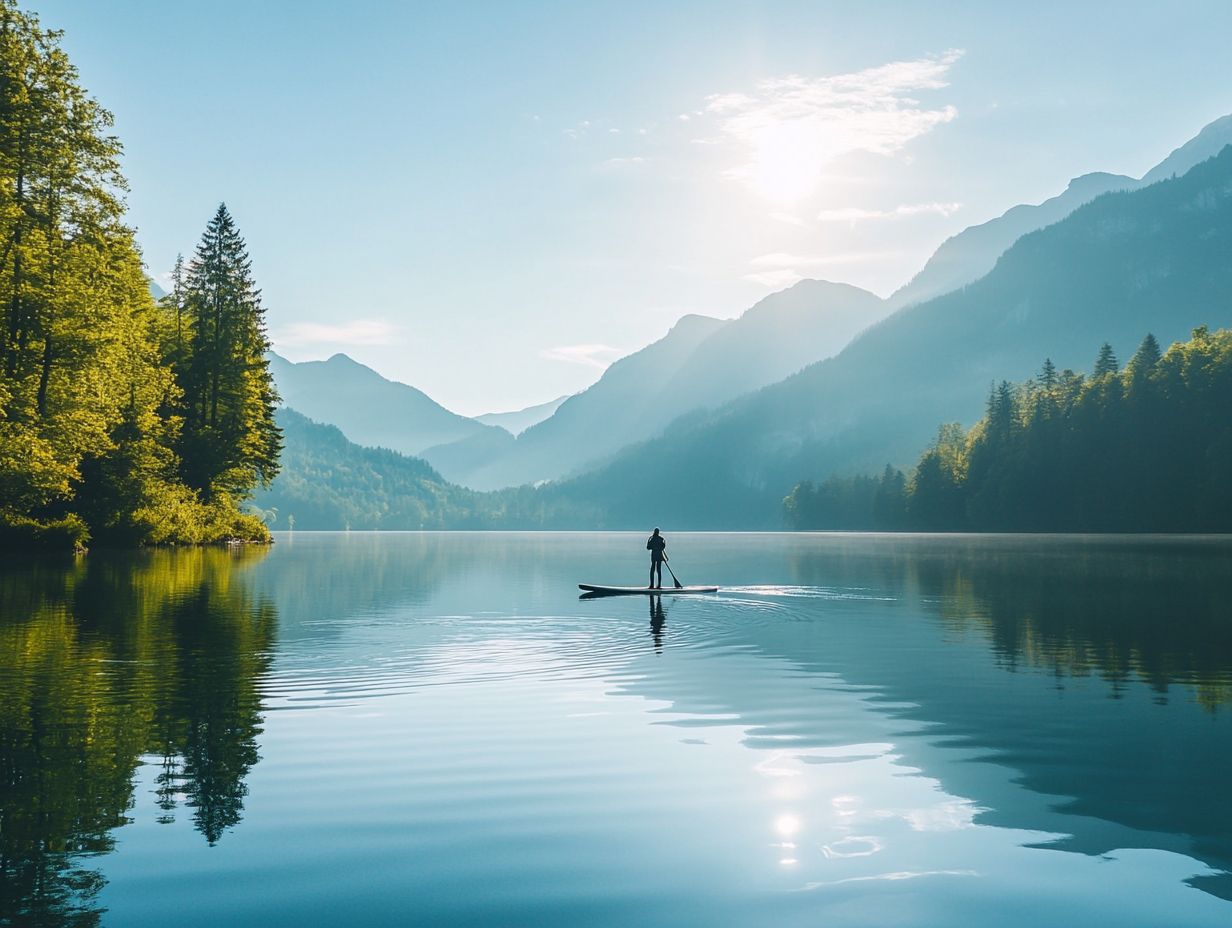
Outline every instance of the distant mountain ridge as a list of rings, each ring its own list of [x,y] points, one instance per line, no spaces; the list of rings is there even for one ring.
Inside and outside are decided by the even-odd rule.
[[[482,414],[474,417],[475,420],[484,424],[499,427],[516,436],[526,429],[552,416],[559,407],[568,399],[571,394],[567,394],[544,403],[533,405],[520,410]]]
[[[1037,205],[1017,205],[995,219],[967,228],[943,242],[922,269],[906,284],[887,299],[892,309],[921,302],[968,285],[991,271],[997,260],[1013,243],[1026,234],[1061,220],[1081,206],[1103,193],[1135,189],[1184,173],[1218,153],[1225,145],[1232,144],[1232,113],[1208,124],[1195,137],[1176,149],[1139,180],[1128,176],[1101,172],[1090,173],[1071,180],[1065,191]]]
[[[428,448],[424,454],[447,478],[476,489],[492,489],[550,479],[623,447],[630,423],[645,415],[654,415],[652,404],[673,374],[700,342],[725,324],[724,320],[693,314],[682,317],[663,338],[611,364],[596,384],[564,401],[551,418],[529,428],[513,442],[495,446],[502,453],[492,454],[493,445],[467,441],[468,447],[476,447],[481,452],[472,458],[450,458],[459,450],[446,447]]]
[[[807,365],[837,352],[855,335],[885,315],[884,303],[877,296],[852,285],[805,279],[788,289],[768,296],[733,321],[689,314],[677,322],[664,338],[612,364],[595,385],[565,400],[551,417],[527,429],[513,443],[470,437],[452,446],[429,448],[422,453],[450,480],[483,490],[560,478],[595,465],[627,445],[654,436],[678,416],[707,407],[718,406],[742,394],[776,382]]]
[[[340,353],[324,361],[292,362],[272,352],[268,356],[275,383],[284,403],[311,419],[335,425],[353,442],[365,446],[387,448],[405,454],[417,455],[428,447],[490,433],[509,434],[502,430],[450,412],[416,388],[386,379],[373,370]]]

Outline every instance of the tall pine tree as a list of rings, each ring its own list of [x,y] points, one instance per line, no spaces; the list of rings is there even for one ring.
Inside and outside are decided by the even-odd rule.
[[[246,245],[224,203],[219,206],[189,264],[183,286],[183,302],[191,338],[177,373],[183,390],[183,424],[181,447],[184,480],[210,501],[223,494],[239,499],[249,495],[257,484],[267,485],[277,473],[282,440],[274,415],[278,399],[265,356],[269,346],[260,294],[255,284]]]
[[[1112,347],[1109,343],[1105,342],[1101,347],[1093,371],[1093,377],[1098,378],[1117,373],[1119,369],[1119,364]]]

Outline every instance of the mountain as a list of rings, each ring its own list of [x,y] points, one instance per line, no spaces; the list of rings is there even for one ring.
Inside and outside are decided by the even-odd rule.
[[[684,316],[663,339],[613,364],[594,386],[566,400],[550,418],[525,430],[512,444],[471,437],[452,446],[427,449],[423,454],[451,480],[482,490],[559,478],[595,465],[619,449],[652,436],[681,414],[722,404],[746,392],[778,381],[813,362],[832,355],[884,314],[884,302],[871,293],[849,285],[807,279],[786,290],[768,296],[734,320],[719,320],[703,316]]]
[[[915,460],[942,422],[978,420],[993,379],[1022,380],[1033,375],[1048,356],[1061,368],[1087,369],[1105,340],[1127,357],[1149,331],[1165,345],[1200,325],[1227,326],[1232,317],[1232,146],[1182,176],[1135,190],[1104,194],[1055,224],[1024,236],[999,259],[991,273],[966,288],[902,309],[862,334],[838,355],[712,413],[687,417],[670,428],[670,436],[624,450],[601,469],[549,487],[553,500],[596,503],[603,511],[602,526],[621,529],[663,523],[689,529],[777,527],[781,499],[799,479],[878,470],[888,462],[903,466]]]
[[[654,432],[639,429],[638,422],[648,416],[663,424],[655,408],[668,381],[702,341],[727,322],[702,315],[684,315],[662,339],[612,364],[592,387],[565,400],[550,418],[526,430],[496,459],[485,453],[464,461],[451,458],[459,449],[428,448],[423,455],[452,480],[480,490],[529,483],[557,477]]]
[[[336,354],[327,360],[294,363],[270,352],[270,369],[283,402],[311,419],[336,425],[349,439],[361,445],[387,448],[406,454],[417,454],[429,447],[502,430],[450,412],[413,387],[389,380],[343,354]]]
[[[277,411],[277,423],[283,431],[285,447],[281,457],[281,471],[269,488],[258,491],[253,502],[261,510],[275,513],[274,527],[304,530],[388,530],[529,528],[589,525],[598,517],[583,504],[552,504],[528,487],[491,494],[479,493],[447,482],[426,461],[382,448],[362,447],[348,440],[338,427],[315,422],[285,405]]]
[[[470,514],[476,510],[476,494],[448,484],[424,461],[381,448],[365,448],[350,442],[337,427],[316,423],[295,410],[284,407],[277,411],[277,421],[284,433],[282,471],[269,488],[258,493],[253,503],[265,510],[278,510],[280,527],[286,527],[288,516],[294,516],[294,528],[314,530],[370,529],[388,527],[408,529],[453,527],[458,513]]]
[[[562,403],[569,398],[569,394],[544,403],[528,407],[521,410],[497,413],[488,413],[474,417],[476,421],[501,428],[516,436],[526,429],[552,416]]]
[[[665,422],[695,408],[721,405],[729,400],[782,379],[808,365],[837,353],[859,333],[886,315],[885,303],[874,294],[848,284],[817,280],[802,280],[789,288],[766,297],[702,342],[671,379],[664,391],[671,408],[665,414]]]
[[[1039,204],[1015,206],[999,217],[966,229],[945,241],[913,279],[888,298],[890,306],[896,309],[953,291],[982,277],[991,270],[1000,256],[1023,235],[1061,220],[1078,208],[1103,193],[1133,189],[1186,173],[1191,168],[1218,153],[1225,145],[1232,144],[1232,117],[1232,113],[1208,124],[1195,137],[1178,148],[1139,180],[1127,176],[1098,172],[1072,179],[1063,193]]]
[[[943,242],[921,270],[905,285],[887,299],[892,307],[897,308],[921,302],[963,287],[988,273],[1002,254],[1023,235],[1061,220],[1078,208],[1103,193],[1136,187],[1140,182],[1128,176],[1098,172],[1072,179],[1064,192],[1037,205],[1018,205],[996,218],[968,228]]]
[[[1205,126],[1195,137],[1176,149],[1158,165],[1147,172],[1142,179],[1142,184],[1149,184],[1185,174],[1195,165],[1216,155],[1226,146],[1232,143],[1232,113],[1218,119]]]

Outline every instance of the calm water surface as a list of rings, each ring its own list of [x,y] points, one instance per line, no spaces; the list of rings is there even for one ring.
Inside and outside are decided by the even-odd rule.
[[[1232,540],[668,534],[680,580],[724,585],[717,596],[579,600],[576,582],[637,583],[643,579],[643,536],[615,534],[295,534],[267,551],[97,552],[80,561],[0,565],[0,925],[502,925],[549,926],[1041,925],[1232,925]]]

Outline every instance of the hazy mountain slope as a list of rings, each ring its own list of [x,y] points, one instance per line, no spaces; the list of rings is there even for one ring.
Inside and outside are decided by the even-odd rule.
[[[550,417],[570,396],[565,395],[544,403],[531,406],[521,410],[484,414],[473,417],[476,421],[501,428],[516,436],[526,429]]]
[[[809,364],[833,354],[885,313],[884,302],[873,294],[849,285],[809,279],[763,299],[736,320],[724,321],[688,315],[659,342],[613,365],[593,387],[565,401],[552,417],[522,433],[514,444],[502,447],[491,440],[468,439],[452,446],[427,449],[423,454],[450,479],[484,490],[560,477],[597,464],[626,445],[653,436],[679,415],[703,407],[719,406],[741,394],[779,380]]]
[[[426,455],[450,479],[480,490],[529,483],[560,476],[657,431],[670,416],[663,414],[664,388],[700,343],[729,322],[699,315],[684,315],[662,339],[612,364],[592,387],[565,400],[550,418],[527,429],[496,459],[485,453],[463,462],[458,448],[432,448]],[[645,421],[656,423],[652,428],[643,427]]]
[[[850,285],[819,280],[803,280],[788,289],[769,295],[702,342],[665,387],[664,422],[701,406],[719,406],[740,395],[778,381],[808,365],[837,353],[856,335],[880,319],[887,312],[884,301],[872,293]]]
[[[999,217],[966,229],[943,242],[921,271],[907,284],[888,298],[890,306],[896,309],[944,294],[977,280],[992,269],[998,257],[1023,235],[1063,219],[1074,210],[1105,192],[1133,189],[1185,173],[1196,165],[1218,153],[1225,145],[1232,144],[1232,114],[1209,123],[1195,137],[1176,149],[1163,161],[1138,180],[1127,176],[1098,172],[1072,179],[1064,192],[1037,205],[1017,205]]]
[[[1163,161],[1145,174],[1142,179],[1142,184],[1149,184],[1184,174],[1197,164],[1216,155],[1227,145],[1232,144],[1232,113],[1218,119],[1205,126],[1195,137],[1176,149]]]
[[[1232,147],[1182,177],[1136,190],[1103,195],[1058,223],[1025,236],[1004,255],[989,275],[964,289],[900,311],[863,334],[837,356],[672,431],[671,437],[626,450],[604,468],[551,488],[559,499],[595,502],[604,510],[608,527],[638,527],[655,522],[690,528],[776,527],[780,500],[797,480],[913,462],[942,421],[978,419],[991,381],[1026,379],[1050,356],[1061,367],[1087,368],[1105,339],[1125,358],[1149,330],[1166,346],[1200,324],[1228,325],[1232,317]]]
[[[385,379],[374,371],[340,353],[325,361],[293,363],[271,352],[270,368],[283,402],[311,419],[336,425],[349,439],[361,445],[387,448],[407,454],[417,454],[429,447],[478,435],[495,428],[452,413],[415,388]]]
[[[968,284],[988,273],[1002,254],[1023,235],[1063,219],[1079,207],[1105,192],[1135,188],[1139,182],[1128,176],[1104,173],[1092,173],[1073,179],[1064,192],[1037,205],[1018,205],[996,218],[968,228],[943,242],[916,276],[888,298],[889,305],[896,309],[950,292]]]

